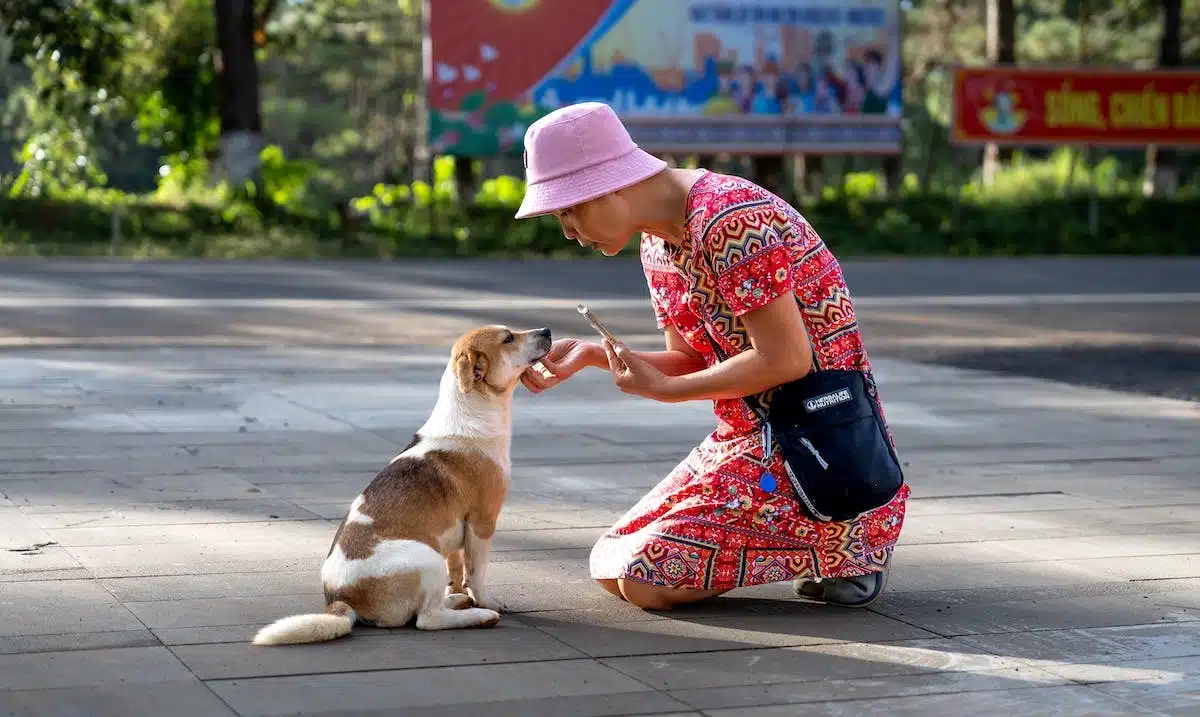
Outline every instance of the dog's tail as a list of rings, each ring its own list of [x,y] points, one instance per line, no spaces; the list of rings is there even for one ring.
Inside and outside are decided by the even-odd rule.
[[[261,629],[253,639],[252,644],[258,646],[267,646],[321,642],[336,639],[350,634],[358,616],[350,605],[342,601],[334,601],[327,606],[324,614],[313,614],[295,615],[283,618]]]

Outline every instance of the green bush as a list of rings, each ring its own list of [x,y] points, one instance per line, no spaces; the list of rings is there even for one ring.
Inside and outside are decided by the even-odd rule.
[[[309,190],[314,165],[285,159],[276,147],[263,152],[262,187],[232,188],[222,184],[207,189],[184,167],[167,171],[157,193],[139,196],[103,189],[74,188],[43,197],[15,191],[0,192],[0,255],[119,255],[141,257],[283,258],[441,256],[599,256],[566,240],[552,217],[520,221],[511,218],[525,191],[520,178],[500,177],[485,181],[473,201],[465,202],[456,195],[452,158],[437,159],[432,184],[376,185],[368,194],[338,202],[319,201]],[[1195,217],[1200,216],[1200,193],[1191,187],[1172,199],[1150,199],[1138,195],[1130,184],[1100,179],[1111,170],[1101,163],[1084,175],[1098,193],[1092,201],[1078,192],[1079,183],[1061,182],[1082,170],[1062,151],[1044,163],[1014,162],[989,189],[973,181],[956,192],[920,192],[915,178],[906,176],[897,196],[882,198],[875,173],[848,174],[839,186],[827,187],[819,198],[798,200],[796,205],[838,255],[937,255],[948,256],[1101,254],[1200,255],[1200,232],[1194,231]],[[1095,232],[1089,216],[1095,207]]]
[[[514,220],[512,205],[482,201],[467,206],[450,200],[422,201],[382,186],[371,197],[355,200],[347,212],[303,215],[280,209],[265,216],[247,204],[158,203],[139,198],[101,199],[88,195],[72,198],[0,198],[0,255],[93,255],[114,253],[135,256],[237,257],[560,256],[595,256],[565,239],[554,219]],[[954,256],[1096,254],[1200,255],[1200,232],[1195,231],[1195,217],[1200,216],[1200,198],[1158,199],[1124,196],[1101,196],[1096,199],[1098,233],[1092,236],[1087,197],[1048,197],[1010,201],[908,193],[892,198],[829,196],[797,203],[800,210],[838,255],[949,255]],[[111,242],[114,211],[120,222],[120,243]]]

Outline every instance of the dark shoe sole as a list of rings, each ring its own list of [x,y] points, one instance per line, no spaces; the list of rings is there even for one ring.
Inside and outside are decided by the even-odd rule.
[[[800,581],[793,583],[793,593],[798,597],[816,601],[829,605],[838,607],[859,609],[868,607],[879,599],[885,590],[888,580],[888,571],[875,574],[880,576],[870,594],[863,600],[852,602],[842,601],[828,598],[825,591],[826,584],[807,580]]]

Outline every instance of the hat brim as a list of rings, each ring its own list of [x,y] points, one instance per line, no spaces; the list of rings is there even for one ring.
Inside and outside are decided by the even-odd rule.
[[[557,177],[528,185],[522,203],[514,218],[521,219],[544,215],[583,203],[636,184],[659,173],[668,167],[667,163],[639,148],[635,149],[619,157]]]

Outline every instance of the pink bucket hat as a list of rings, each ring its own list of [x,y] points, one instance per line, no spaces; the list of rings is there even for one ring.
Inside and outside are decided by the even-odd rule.
[[[638,147],[612,108],[603,103],[587,102],[567,106],[553,111],[534,122],[526,131],[524,139],[527,188],[523,201],[515,217],[521,219],[546,214],[582,203],[638,183],[666,169],[668,164]]]

